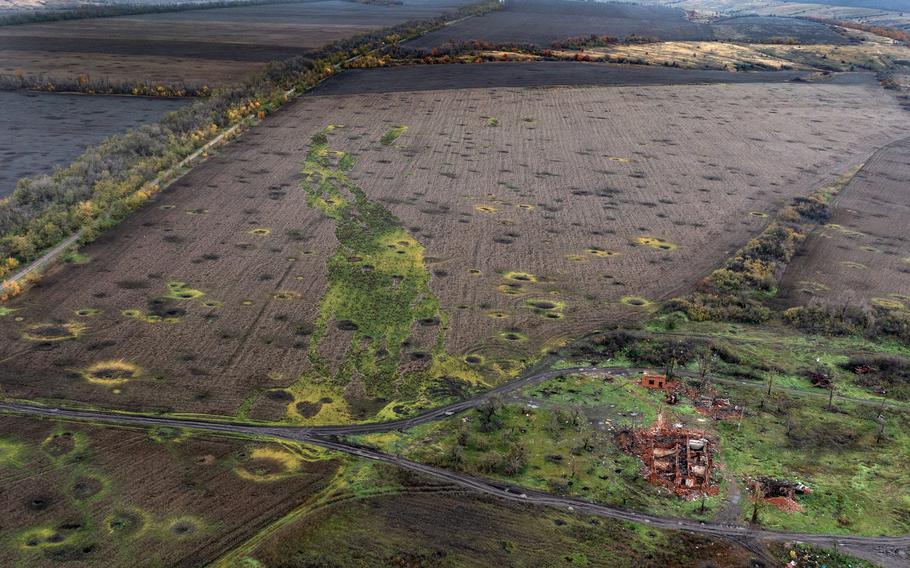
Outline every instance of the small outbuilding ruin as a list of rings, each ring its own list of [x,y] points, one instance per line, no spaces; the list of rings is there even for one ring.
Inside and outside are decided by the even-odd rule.
[[[669,383],[667,378],[665,375],[652,373],[645,371],[642,375],[640,385],[645,388],[652,389],[666,389]]]

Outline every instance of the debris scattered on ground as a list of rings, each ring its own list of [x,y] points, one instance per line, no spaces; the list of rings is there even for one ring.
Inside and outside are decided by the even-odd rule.
[[[766,502],[774,506],[783,512],[802,512],[803,508],[796,500],[797,496],[811,493],[812,489],[800,482],[796,481],[784,480],[768,477],[758,477],[747,481],[753,492],[753,496],[762,498]]]
[[[718,491],[718,487],[712,483],[713,457],[716,450],[714,441],[708,438],[704,432],[687,429],[681,424],[667,425],[664,416],[660,414],[654,426],[649,428],[634,430],[623,430],[616,435],[615,440],[620,448],[639,457],[644,465],[643,473],[652,484],[662,486],[680,497],[695,498],[705,494],[714,496]]]

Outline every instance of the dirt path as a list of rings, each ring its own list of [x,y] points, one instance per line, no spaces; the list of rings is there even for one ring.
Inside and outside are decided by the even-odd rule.
[[[188,172],[181,172],[181,170],[214,147],[226,141],[241,127],[242,122],[229,128],[182,160],[178,163],[164,171],[151,181],[148,185],[162,189],[175,182]],[[77,242],[85,232],[81,229],[56,245],[41,256],[24,267],[15,274],[6,280],[11,283],[20,282],[31,274],[36,274],[50,265],[69,247]],[[288,94],[294,93],[292,89]]]
[[[315,445],[357,457],[387,463],[471,490],[504,499],[551,507],[614,519],[647,524],[658,528],[746,541],[797,541],[823,546],[835,546],[888,567],[906,566],[910,545],[910,535],[898,537],[869,537],[768,531],[722,522],[704,522],[680,518],[662,517],[518,487],[503,482],[475,477],[433,466],[416,462],[344,441],[338,436],[404,429],[410,426],[441,419],[477,406],[490,398],[568,373],[602,374],[612,371],[636,372],[635,368],[609,370],[585,367],[534,373],[463,401],[407,419],[377,424],[313,427],[258,425],[145,415],[43,407],[12,402],[0,403],[0,412],[71,420],[157,427],[164,426],[246,436],[267,436]]]
[[[723,479],[727,482],[727,488],[726,499],[717,515],[717,522],[729,525],[735,525],[741,522],[743,510],[742,489],[742,483],[726,470],[726,469],[722,469]]]

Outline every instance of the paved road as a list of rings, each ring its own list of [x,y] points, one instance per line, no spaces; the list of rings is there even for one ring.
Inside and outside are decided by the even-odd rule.
[[[570,369],[542,371],[528,375],[462,401],[400,420],[373,424],[309,427],[260,425],[158,416],[44,407],[10,402],[0,402],[0,411],[15,414],[148,427],[171,427],[247,436],[264,436],[307,443],[366,459],[384,462],[472,490],[504,499],[615,519],[641,523],[656,527],[736,540],[747,543],[759,540],[798,541],[825,546],[837,546],[887,567],[906,567],[910,562],[910,535],[899,537],[866,537],[770,531],[726,524],[657,516],[518,487],[503,482],[475,477],[458,472],[416,462],[343,440],[338,436],[392,431],[438,420],[478,406],[495,397],[566,374],[607,375],[621,373],[636,373],[641,369],[600,369],[592,367],[579,367]]]

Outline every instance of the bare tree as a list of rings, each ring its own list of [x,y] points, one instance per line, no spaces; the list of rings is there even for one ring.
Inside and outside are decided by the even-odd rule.
[[[703,388],[707,388],[709,380],[708,376],[712,368],[717,356],[712,347],[706,345],[696,351],[695,355],[696,363],[698,368],[701,384]]]
[[[760,509],[765,497],[763,486],[758,482],[753,483],[753,509],[751,518],[751,522],[754,526],[760,523]]]

